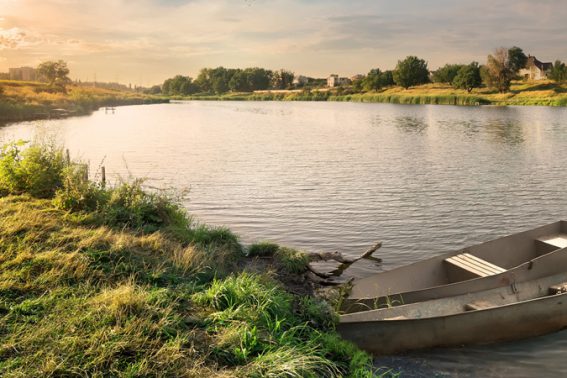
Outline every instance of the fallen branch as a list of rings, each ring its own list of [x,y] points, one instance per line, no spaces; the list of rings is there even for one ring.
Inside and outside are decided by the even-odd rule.
[[[308,268],[312,273],[321,278],[328,281],[332,277],[337,277],[339,276],[354,263],[362,259],[369,259],[374,261],[381,262],[382,259],[371,256],[382,246],[382,242],[377,242],[374,246],[367,250],[358,257],[353,258],[344,256],[339,252],[330,252],[314,253],[309,255],[310,263],[308,264]],[[329,272],[322,272],[317,270],[311,263],[325,261],[332,261],[330,260],[340,263],[338,267]],[[332,284],[332,281],[327,283]]]

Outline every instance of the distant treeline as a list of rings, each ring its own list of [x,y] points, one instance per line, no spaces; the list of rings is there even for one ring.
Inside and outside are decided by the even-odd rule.
[[[399,61],[395,69],[383,71],[378,68],[373,68],[365,75],[361,75],[340,85],[355,93],[376,91],[395,85],[405,88],[435,82],[449,84],[458,89],[463,89],[469,91],[484,86],[492,87],[500,92],[508,92],[512,80],[520,79],[518,73],[528,63],[528,57],[521,48],[515,46],[511,48],[499,48],[489,55],[484,66],[475,61],[468,64],[447,64],[435,71],[431,72],[426,61],[415,56],[411,56]],[[188,76],[178,75],[165,81],[161,86],[157,85],[147,91],[152,94],[162,94],[170,96],[189,96],[197,94],[208,95],[218,95],[230,92],[251,92],[261,90],[308,89],[325,87],[327,83],[326,79],[309,78],[301,76],[296,78],[293,72],[283,69],[275,71],[257,67],[242,69],[218,68],[203,68],[195,79]],[[558,59],[547,74],[550,79],[560,82],[567,80],[567,66]]]
[[[220,67],[215,68],[206,68],[202,69],[196,79],[186,76],[178,75],[165,81],[161,86],[155,86],[150,89],[151,93],[162,93],[168,95],[177,95],[184,96],[199,93],[221,94],[229,92],[252,92],[257,90],[278,89],[288,89],[292,88],[294,77],[293,73],[284,69],[275,71],[265,69],[256,67],[243,69],[235,69]]]

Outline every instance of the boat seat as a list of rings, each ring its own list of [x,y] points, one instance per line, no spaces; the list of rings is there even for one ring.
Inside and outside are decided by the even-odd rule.
[[[485,277],[502,273],[507,270],[488,262],[480,258],[467,253],[463,253],[448,258],[444,260],[449,266],[448,274],[450,282],[456,282],[469,279],[481,277]]]
[[[554,235],[549,235],[541,237],[536,240],[536,248],[539,255],[551,252],[558,249],[567,248],[567,234],[552,234]]]
[[[467,311],[471,311],[480,310],[488,308],[495,307],[495,305],[489,302],[480,300],[482,301],[477,301],[469,303],[464,306],[466,312]]]

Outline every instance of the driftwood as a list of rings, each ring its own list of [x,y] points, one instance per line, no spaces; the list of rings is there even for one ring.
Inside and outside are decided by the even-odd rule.
[[[382,242],[377,242],[376,244],[367,250],[358,257],[345,257],[339,252],[331,252],[313,253],[309,255],[310,263],[308,264],[308,268],[312,274],[309,276],[312,280],[318,283],[334,285],[344,283],[344,279],[338,279],[339,276],[354,263],[362,259],[369,259],[380,263],[382,259],[371,256],[382,246]],[[339,263],[338,267],[329,272],[322,272],[316,269],[312,264],[314,262],[320,262],[322,261],[335,261]]]

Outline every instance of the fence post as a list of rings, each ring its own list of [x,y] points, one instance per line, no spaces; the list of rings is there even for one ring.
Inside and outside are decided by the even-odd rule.
[[[101,179],[102,187],[104,188],[106,184],[106,175],[105,166],[101,166]]]

